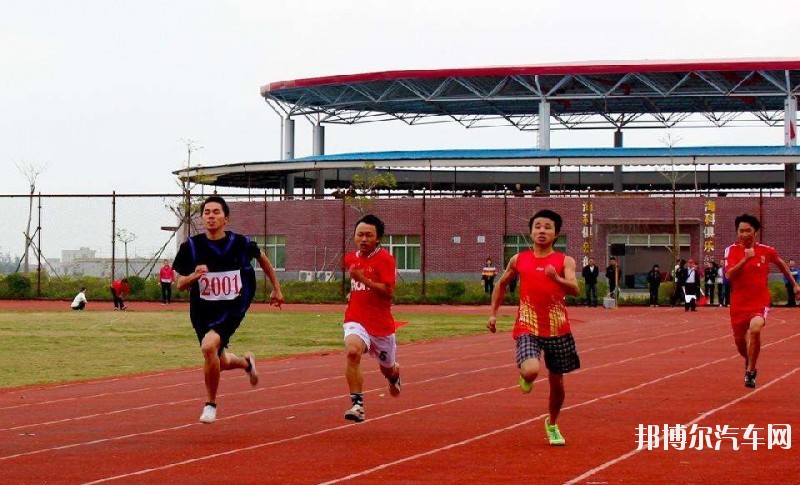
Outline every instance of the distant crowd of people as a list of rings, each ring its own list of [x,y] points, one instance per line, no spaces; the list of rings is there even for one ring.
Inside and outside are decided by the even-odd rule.
[[[705,262],[703,269],[699,268],[695,259],[680,259],[670,272],[663,272],[658,264],[654,264],[646,276],[646,280],[649,292],[648,305],[652,307],[660,306],[659,301],[660,285],[666,281],[674,282],[669,300],[669,305],[674,306],[683,305],[685,312],[696,311],[698,305],[729,307],[731,298],[731,286],[725,270],[727,260],[715,261],[709,260]],[[584,282],[586,306],[598,307],[598,295],[597,288],[600,270],[593,257],[589,257],[581,272]],[[608,298],[616,299],[619,295],[621,270],[616,257],[611,256],[604,272],[608,286]],[[786,307],[797,307],[797,299],[792,288],[800,275],[800,269],[793,258],[783,262],[793,279],[784,275],[783,280],[787,295]]]

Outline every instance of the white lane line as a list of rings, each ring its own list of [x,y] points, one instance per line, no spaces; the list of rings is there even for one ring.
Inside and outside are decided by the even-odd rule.
[[[105,478],[92,483],[98,483],[152,472],[171,468],[185,464],[206,460],[242,451],[247,451],[263,447],[295,440],[328,432],[347,428],[349,426],[345,425],[339,427],[331,428],[271,442],[263,443],[194,458],[157,467]],[[736,357],[739,355],[719,359],[713,362],[705,363],[692,369],[687,369],[668,376],[662,377],[621,391],[596,398],[563,408],[567,410],[590,404],[638,389],[685,373]],[[514,389],[518,386],[510,386],[491,391],[480,393],[465,397],[404,410],[370,419],[363,424],[409,412],[457,402],[476,397]],[[677,347],[635,358],[625,359],[619,362],[625,362],[645,358],[651,356],[675,351],[679,349],[703,344],[709,341],[717,340],[724,337],[719,337],[703,342],[699,342]],[[484,436],[472,438],[462,444],[528,424],[537,419],[541,419],[547,415],[542,415],[536,418],[529,419],[515,425],[488,433]],[[610,363],[605,365],[594,367],[595,369],[618,364]],[[448,445],[447,449],[461,445],[457,443]],[[426,454],[431,454],[445,449],[438,449]],[[245,414],[254,414],[262,411],[258,410]],[[333,398],[326,398],[317,401],[325,401]],[[791,337],[800,336],[800,332]],[[479,369],[471,372],[478,372],[484,369]],[[283,408],[290,407],[294,405],[280,407]],[[381,466],[390,466],[394,463]],[[495,368],[506,367],[502,365]],[[583,368],[575,372],[581,372]],[[451,375],[456,376],[461,373]]]
[[[688,426],[694,424],[720,411],[751,397],[757,393],[762,391],[800,371],[800,368],[796,368],[771,381],[755,390],[741,396],[718,407],[705,412],[684,425]],[[616,458],[608,461],[566,482],[565,485],[571,485],[582,481],[598,473],[637,454],[645,449],[635,449]]]
[[[196,401],[196,397],[188,399],[179,400],[120,409],[101,413],[96,413],[69,418],[65,418],[43,422],[33,423],[6,428],[0,428],[0,432],[7,431],[13,431],[40,426],[59,424],[92,418],[119,414],[125,412],[131,412],[149,409],[154,406],[165,405],[178,405]],[[302,386],[341,378],[339,374],[335,376],[322,378],[306,381],[294,382],[266,388],[250,389],[243,391],[219,394],[219,397],[255,393],[295,386]],[[446,363],[467,358],[471,359],[509,353],[507,349],[503,350],[436,361],[420,363],[406,366],[406,369],[411,368]],[[66,398],[59,400],[28,404],[27,406],[54,403],[80,398]],[[618,346],[620,344],[609,344],[609,345],[587,349],[584,353]],[[697,328],[665,335],[671,336],[694,332]],[[689,346],[702,344],[724,337],[716,337],[709,340],[691,344]],[[107,393],[102,396],[134,392],[136,391],[121,391],[117,393]],[[629,344],[652,338],[647,337],[627,342]],[[379,371],[365,371],[365,375],[373,374]],[[163,388],[185,385],[185,383],[169,386],[164,386]],[[612,365],[626,362],[631,359],[616,362]],[[595,368],[601,368],[607,366],[604,364]],[[191,383],[199,385],[199,381]],[[23,407],[27,405],[20,405],[16,407]],[[2,410],[11,408],[0,408]]]
[[[501,433],[527,425],[546,417],[547,412],[536,417],[479,435],[461,441],[389,462],[333,480],[322,482],[322,485],[327,485],[357,478],[397,465],[458,447]],[[571,410],[634,391],[650,385],[712,365],[740,356],[737,355],[702,364],[698,366],[668,375],[613,393],[601,396],[579,403],[565,407],[561,410]],[[767,388],[773,384],[790,376],[800,369],[796,368],[788,373],[755,390],[720,407],[704,414],[689,423],[695,422],[719,410],[726,408]],[[567,484],[573,484],[615,463],[635,454],[635,452],[630,452],[603,466],[599,467],[571,480]],[[789,338],[800,336],[799,332]]]

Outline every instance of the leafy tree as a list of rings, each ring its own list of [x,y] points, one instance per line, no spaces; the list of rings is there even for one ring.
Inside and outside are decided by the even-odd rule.
[[[363,173],[354,175],[352,182],[352,190],[349,190],[345,197],[347,203],[361,214],[365,214],[378,190],[391,190],[397,186],[397,181],[393,174],[389,172],[378,172],[373,162],[365,162]]]

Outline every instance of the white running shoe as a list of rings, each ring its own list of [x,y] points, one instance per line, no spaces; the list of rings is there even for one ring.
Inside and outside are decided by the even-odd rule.
[[[216,418],[216,413],[217,411],[216,406],[210,404],[206,404],[203,409],[203,411],[199,419],[203,423],[209,424],[214,422]]]
[[[245,358],[249,363],[251,367],[250,371],[247,373],[251,386],[255,386],[258,384],[259,380],[258,374],[256,369],[256,365],[254,357],[252,353],[246,353]]]
[[[365,419],[365,411],[363,405],[358,404],[354,404],[350,409],[345,412],[345,419],[356,422],[363,422]]]

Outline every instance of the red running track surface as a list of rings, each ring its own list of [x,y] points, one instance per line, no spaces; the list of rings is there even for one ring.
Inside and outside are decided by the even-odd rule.
[[[563,483],[652,482],[737,483],[767,478],[774,483],[800,483],[796,444],[790,449],[744,446],[734,451],[731,439],[723,440],[719,450],[638,450],[637,426],[641,425],[687,425],[767,428],[771,424],[790,424],[796,440],[800,424],[796,395],[800,385],[800,311],[774,308],[764,332],[757,390],[743,388],[743,362],[734,349],[726,309],[708,308],[689,314],[673,308],[624,308],[612,310],[573,308],[570,314],[583,368],[565,377],[567,397],[559,422],[568,444],[564,447],[549,447],[542,428],[547,409],[547,382],[545,370],[529,396],[519,393],[513,341],[508,332],[403,345],[399,349],[404,385],[401,397],[391,398],[373,360],[364,359],[367,420],[357,425],[342,419],[348,405],[343,353],[259,362],[261,385],[251,389],[243,372],[224,373],[220,388],[218,421],[210,426],[197,422],[205,396],[201,369],[0,391],[0,477],[11,483],[173,482],[300,483],[334,483],[342,480],[445,483],[468,482]]]

